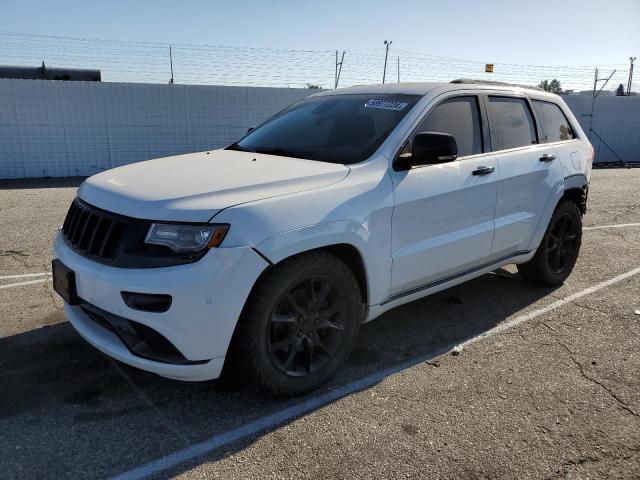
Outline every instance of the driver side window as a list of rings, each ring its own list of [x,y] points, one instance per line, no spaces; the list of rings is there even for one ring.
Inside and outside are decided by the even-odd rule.
[[[473,96],[465,96],[452,98],[444,101],[431,110],[412,134],[411,141],[416,134],[423,132],[434,132],[447,133],[454,136],[458,147],[458,156],[461,157],[483,153],[483,143],[479,109],[477,97]],[[407,142],[408,147],[412,142]]]

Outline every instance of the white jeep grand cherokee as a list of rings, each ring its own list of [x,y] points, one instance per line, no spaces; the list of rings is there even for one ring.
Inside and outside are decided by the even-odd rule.
[[[585,213],[588,184],[594,152],[581,127],[560,97],[531,88],[458,79],[451,83],[393,84],[355,87],[319,93],[291,105],[225,149],[147,161],[109,170],[84,181],[55,240],[54,285],[65,301],[66,315],[80,334],[98,349],[124,363],[167,377],[185,380],[215,379],[232,364],[234,375],[246,375],[276,394],[297,395],[320,386],[336,373],[355,345],[360,325],[393,308],[515,262],[524,278],[538,284],[555,285],[564,281],[574,267],[581,243],[581,215]]]

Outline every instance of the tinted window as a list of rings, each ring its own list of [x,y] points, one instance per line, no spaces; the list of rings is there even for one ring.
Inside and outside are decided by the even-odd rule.
[[[567,140],[575,138],[569,123],[566,117],[560,108],[556,105],[552,103],[534,100],[533,103],[538,118],[542,126],[545,138],[542,140],[546,143]]]
[[[489,97],[489,105],[492,121],[492,144],[493,150],[500,150],[525,146],[537,143],[534,122],[525,100],[520,98],[500,97]]]
[[[482,134],[478,106],[476,97],[459,97],[442,102],[438,105],[426,116],[414,133],[427,132],[438,132],[451,134],[455,137],[458,149],[458,156],[464,156],[482,153]]]
[[[347,164],[361,161],[372,155],[420,97],[415,95],[374,94],[360,95],[345,95],[337,95],[313,97],[294,104],[267,121],[238,142],[226,148],[276,155]]]

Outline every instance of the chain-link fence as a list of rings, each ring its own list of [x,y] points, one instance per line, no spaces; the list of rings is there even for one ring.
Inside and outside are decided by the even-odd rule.
[[[279,49],[121,41],[39,35],[0,31],[0,64],[40,66],[42,62],[52,67],[101,69],[103,81],[116,82],[169,83],[173,75],[174,84],[182,84],[288,87],[301,88],[312,86],[333,89],[336,75],[336,50]],[[626,57],[621,58],[621,63],[608,65],[556,66],[498,63],[493,62],[493,73],[485,73],[485,61],[453,58],[391,48],[388,56],[386,82],[437,81],[449,81],[455,78],[471,78],[537,85],[540,81],[558,79],[565,90],[587,90],[593,88],[594,70],[598,66],[602,75],[616,70],[607,87],[614,90],[619,84],[627,85],[628,66]],[[382,83],[385,54],[384,48],[372,49],[346,50],[339,80],[339,86]]]

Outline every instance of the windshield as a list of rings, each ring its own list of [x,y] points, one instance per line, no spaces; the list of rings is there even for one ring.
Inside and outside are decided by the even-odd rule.
[[[267,121],[242,139],[226,148],[233,150],[238,150],[346,164],[360,162],[373,154],[420,97],[415,95],[380,94],[354,95],[345,94],[308,98],[289,107]]]

